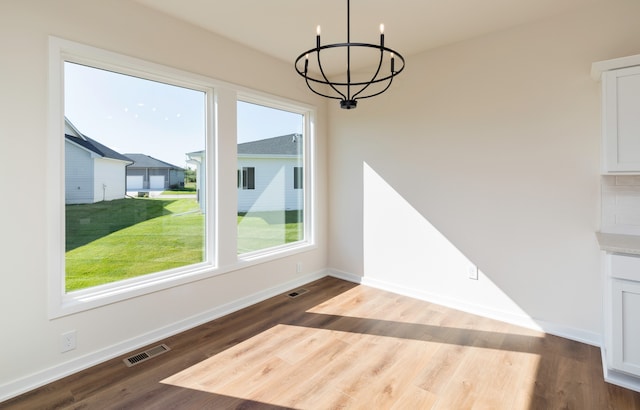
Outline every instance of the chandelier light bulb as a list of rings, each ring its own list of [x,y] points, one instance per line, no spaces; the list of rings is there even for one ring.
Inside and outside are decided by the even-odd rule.
[[[380,24],[379,28],[380,30],[380,34],[384,34],[384,24]]]

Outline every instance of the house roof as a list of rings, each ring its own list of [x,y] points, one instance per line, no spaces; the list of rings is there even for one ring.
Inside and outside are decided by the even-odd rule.
[[[178,170],[185,170],[180,167],[160,160],[152,157],[148,155],[136,153],[126,153],[125,155],[129,158],[135,162],[128,168],[166,168]]]
[[[65,134],[65,139],[76,144],[81,146],[90,151],[102,157],[124,161],[125,161],[130,163],[134,161],[126,156],[121,154],[102,144],[97,141],[90,138],[85,135],[81,134],[82,138],[81,137]]]
[[[249,142],[238,144],[237,149],[238,154],[252,155],[300,155],[302,152],[302,148],[303,140],[301,134],[289,134],[281,136]]]

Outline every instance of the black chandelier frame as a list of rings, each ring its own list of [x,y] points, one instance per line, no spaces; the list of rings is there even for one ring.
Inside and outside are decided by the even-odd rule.
[[[405,67],[404,57],[396,51],[384,45],[384,34],[381,28],[380,44],[362,43],[352,43],[350,39],[350,0],[347,0],[347,42],[321,45],[320,32],[316,36],[316,47],[308,50],[300,54],[295,61],[295,68],[298,74],[304,78],[307,86],[312,92],[323,97],[340,100],[340,106],[344,109],[356,109],[358,99],[370,98],[384,93],[391,85],[395,76],[401,73]],[[380,55],[375,73],[370,77],[369,81],[351,81],[351,52],[351,48],[368,48],[380,50]],[[347,61],[346,81],[331,81],[325,73],[321,60],[320,51],[346,47]],[[321,77],[313,77],[309,72],[309,56],[315,54]],[[390,53],[390,61],[389,74],[380,77],[385,52]],[[328,86],[336,93],[328,94],[315,89],[311,84]],[[373,84],[385,83],[382,89],[377,89],[368,94],[364,92]],[[395,58],[399,59],[399,69],[396,69]],[[300,63],[304,59],[304,64]]]

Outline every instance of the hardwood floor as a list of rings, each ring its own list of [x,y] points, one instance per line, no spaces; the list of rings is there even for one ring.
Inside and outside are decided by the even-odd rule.
[[[446,308],[425,302],[331,278],[325,278],[304,287],[310,291],[294,299],[281,295],[162,341],[173,350],[132,367],[126,367],[120,357],[0,404],[2,409],[229,409],[330,409],[337,408],[406,409],[640,409],[640,394],[603,382],[599,348]]]

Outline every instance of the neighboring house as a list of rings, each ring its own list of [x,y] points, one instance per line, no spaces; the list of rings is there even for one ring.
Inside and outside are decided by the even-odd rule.
[[[298,210],[303,209],[303,171],[302,167],[303,151],[303,139],[301,134],[289,134],[287,135],[238,144],[237,148],[238,162],[238,212],[284,210]]]
[[[125,167],[133,162],[127,157],[84,135],[77,130],[69,120],[65,118],[65,204],[77,204],[92,203],[124,198],[126,193],[125,180]]]
[[[172,187],[184,187],[185,169],[143,154],[128,153],[124,154],[134,162],[126,168],[126,191],[151,190],[163,190]]]

